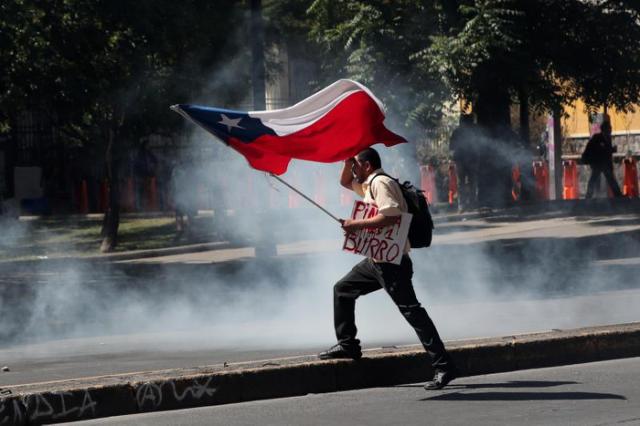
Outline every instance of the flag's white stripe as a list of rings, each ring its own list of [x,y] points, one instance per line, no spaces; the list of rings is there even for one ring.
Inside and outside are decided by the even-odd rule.
[[[329,103],[315,110],[303,115],[286,118],[273,117],[267,118],[261,117],[261,113],[250,112],[249,115],[260,119],[264,125],[274,130],[275,133],[279,136],[287,135],[298,131],[309,126],[320,119],[329,112],[340,102],[348,96],[361,90],[354,90],[343,94]]]
[[[359,91],[364,91],[377,103],[381,111],[384,113],[384,106],[366,87],[352,80],[343,79],[336,82],[324,89],[290,107],[283,109],[267,111],[252,111],[248,113],[251,117],[260,119],[264,125],[272,129],[279,136],[287,135],[298,131],[312,124],[320,119],[330,111],[340,102],[350,95]]]

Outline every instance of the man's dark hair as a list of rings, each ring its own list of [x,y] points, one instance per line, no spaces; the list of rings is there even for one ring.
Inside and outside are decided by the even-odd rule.
[[[361,162],[369,161],[374,170],[381,168],[381,161],[380,157],[378,153],[374,148],[368,148],[358,153],[356,157]]]
[[[603,121],[600,127],[600,128],[602,132],[609,131],[609,132],[612,131],[612,127],[610,122],[608,121]]]

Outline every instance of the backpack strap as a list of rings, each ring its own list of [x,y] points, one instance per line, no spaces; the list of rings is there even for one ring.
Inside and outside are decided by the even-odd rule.
[[[372,191],[372,186],[373,182],[377,177],[381,176],[385,176],[390,178],[395,181],[399,184],[399,182],[394,178],[385,173],[378,173],[370,180],[369,185],[369,192],[371,199],[374,199],[375,201]]]

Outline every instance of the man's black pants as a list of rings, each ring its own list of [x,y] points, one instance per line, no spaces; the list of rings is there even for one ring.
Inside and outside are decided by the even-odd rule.
[[[338,343],[346,350],[360,350],[359,341],[356,337],[357,331],[355,323],[355,301],[360,296],[384,288],[398,307],[402,314],[416,332],[423,346],[431,358],[433,369],[447,370],[452,367],[451,361],[442,341],[432,321],[425,310],[418,301],[411,281],[413,273],[412,261],[409,256],[404,255],[400,266],[389,263],[375,263],[369,258],[365,259],[358,264],[334,286],[334,322]]]

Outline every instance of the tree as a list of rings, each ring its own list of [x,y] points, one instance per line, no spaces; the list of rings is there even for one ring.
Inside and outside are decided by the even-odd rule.
[[[383,0],[369,1],[341,1],[315,0],[309,8],[309,13],[313,19],[310,35],[324,48],[324,71],[333,80],[337,76],[349,76],[367,85],[384,100],[389,116],[405,127],[404,131],[412,138],[424,135],[423,128],[432,128],[440,121],[443,101],[448,98],[448,91],[436,74],[424,69],[417,69],[418,61],[416,55],[429,41],[429,37],[436,33],[438,14],[435,3],[413,0],[404,0],[391,2]]]
[[[638,10],[631,1],[542,0],[534,2],[522,0],[478,0],[474,1],[460,1],[456,12],[460,19],[443,34],[435,38],[436,42],[425,53],[424,57],[434,69],[442,70],[447,82],[457,96],[473,103],[481,103],[483,94],[490,90],[509,91],[507,101],[517,98],[519,90],[525,90],[532,107],[547,111],[582,98],[589,106],[613,105],[624,110],[640,100],[640,27],[638,23]],[[506,106],[503,101],[501,120]]]
[[[523,0],[458,0],[458,7],[448,13],[451,26],[434,39],[434,44],[424,51],[425,65],[443,72],[444,78],[457,97],[471,103],[480,123],[499,144],[506,128],[510,126],[509,107],[517,99],[523,105],[542,111],[557,110],[579,98],[592,108],[611,105],[623,110],[630,108],[640,100],[640,41],[637,10],[631,7],[632,2],[563,0],[544,0],[532,2]],[[529,108],[521,108],[522,113],[526,114]]]
[[[186,0],[182,2],[141,0],[137,2],[116,1],[54,0],[44,4],[35,0],[13,0],[0,4],[0,60],[7,71],[1,76],[0,121],[8,127],[17,110],[26,109],[43,111],[51,116],[68,142],[88,147],[93,145],[105,152],[106,174],[110,187],[110,203],[104,219],[102,251],[112,251],[116,244],[119,221],[119,199],[118,194],[120,162],[142,137],[154,133],[175,133],[184,122],[167,108],[170,104],[203,96],[203,78],[235,56],[242,43],[236,29],[242,28],[243,12],[232,0],[207,1],[203,0]],[[232,99],[244,96],[247,79],[239,72],[233,83],[214,95],[219,98]]]

